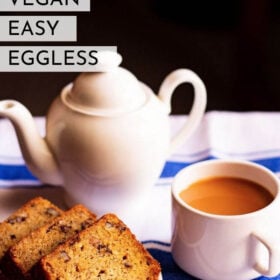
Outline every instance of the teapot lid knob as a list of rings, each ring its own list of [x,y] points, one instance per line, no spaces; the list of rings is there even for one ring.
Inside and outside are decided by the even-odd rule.
[[[98,69],[100,69],[100,72],[106,72],[114,69],[120,65],[122,61],[122,57],[119,53],[111,51],[101,51],[97,53],[96,56],[98,60]]]
[[[142,107],[147,101],[148,97],[141,84],[133,74],[127,70],[119,66],[122,60],[121,55],[117,53],[108,51],[98,52],[96,56],[98,60],[98,67],[99,72],[92,72],[82,73],[75,79],[74,83],[64,88],[61,94],[61,99],[65,106],[75,111],[85,114],[92,115],[106,116],[108,117],[121,115],[130,112],[134,111]]]

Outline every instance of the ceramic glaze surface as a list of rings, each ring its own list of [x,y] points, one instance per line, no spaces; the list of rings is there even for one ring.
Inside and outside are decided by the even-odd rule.
[[[118,196],[123,195],[131,200],[141,196],[155,181],[160,174],[168,151],[170,135],[169,136],[168,116],[161,103],[149,91],[149,103],[136,111],[114,119],[97,116],[90,116],[72,111],[65,107],[61,110],[56,109],[62,105],[60,97],[55,101],[49,113],[47,124],[47,134],[46,139],[57,158],[63,174],[67,174],[64,178],[67,187],[66,192],[73,202],[84,201],[88,205],[92,205],[93,210],[97,212],[105,212],[108,206],[101,197],[106,195],[108,201],[111,193],[115,188]],[[110,201],[110,209],[119,212],[122,207],[123,199],[114,199],[115,202]],[[94,195],[89,195],[93,185],[95,189]],[[77,192],[82,187],[84,192]],[[67,112],[68,117],[64,118]]]
[[[280,209],[279,180],[273,173],[266,169],[253,163],[242,161],[212,160],[199,163],[183,170],[176,176],[172,189],[172,229],[173,233],[172,242],[172,254],[177,264],[184,270],[190,274],[200,279],[211,280],[247,280],[255,278],[261,275],[272,276],[279,274],[279,256],[277,249],[280,245],[280,241],[278,233],[280,229],[280,219],[278,214]],[[264,208],[255,212],[241,215],[234,215],[230,216],[209,214],[190,207],[179,197],[179,192],[188,185],[203,178],[213,176],[238,176],[245,179],[254,181],[265,186],[274,196],[273,202]]]
[[[66,198],[69,204],[82,203],[97,213],[114,212],[129,224],[128,217],[139,214],[140,208],[145,206],[148,190],[155,182],[161,172],[167,157],[185,142],[198,126],[203,116],[206,105],[206,89],[200,78],[193,71],[186,69],[179,69],[172,72],[165,78],[157,95],[146,85],[138,80],[131,72],[118,66],[121,60],[120,55],[104,53],[100,57],[104,72],[81,73],[72,84],[65,87],[51,105],[46,119],[46,138],[41,138],[30,113],[22,104],[14,100],[6,100],[0,101],[0,116],[9,118],[15,127],[23,156],[28,167],[42,182],[55,185],[61,185],[65,188]],[[168,116],[171,110],[171,98],[176,87],[183,83],[191,83],[194,88],[194,102],[188,118],[182,128],[174,138],[170,140],[169,123]]]

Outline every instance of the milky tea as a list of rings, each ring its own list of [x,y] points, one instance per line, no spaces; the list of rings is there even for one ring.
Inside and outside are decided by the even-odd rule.
[[[211,214],[226,215],[240,215],[256,211],[270,204],[274,198],[272,194],[264,187],[252,181],[244,179],[232,177],[212,177],[200,180],[192,184],[180,192],[180,197],[190,206],[197,209]]]

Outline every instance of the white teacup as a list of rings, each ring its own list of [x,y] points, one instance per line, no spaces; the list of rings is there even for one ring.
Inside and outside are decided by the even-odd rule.
[[[172,240],[171,244],[173,257],[176,263],[187,273],[204,280],[243,280],[255,278],[261,275],[274,276],[280,273],[280,256],[279,252],[280,246],[280,184],[278,178],[269,170],[257,164],[245,161],[235,160],[209,160],[192,165],[181,170],[175,177],[172,188]],[[193,183],[205,178],[216,177],[237,177],[255,182],[266,188],[274,197],[273,201],[262,209],[247,214],[227,215],[212,214],[195,209],[182,200],[179,194],[184,189]]]

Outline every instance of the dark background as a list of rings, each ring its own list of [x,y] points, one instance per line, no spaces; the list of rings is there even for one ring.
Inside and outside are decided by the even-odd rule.
[[[78,15],[78,43],[61,43],[61,45],[90,45],[95,46],[116,45],[123,58],[122,66],[133,72],[139,79],[147,84],[157,93],[161,82],[168,73],[177,68],[189,68],[196,72],[205,82],[208,93],[208,101],[207,110],[256,111],[280,111],[280,6],[279,1],[261,0],[233,0],[221,1],[213,0],[209,1],[195,0],[93,0],[92,5],[92,11],[79,13],[59,13],[59,15]],[[29,108],[34,115],[45,115],[52,100],[59,94],[62,87],[74,79],[78,73],[0,73],[0,99],[10,98],[19,100]],[[182,85],[177,89],[173,99],[173,114],[185,113],[190,106],[192,99],[192,88],[188,85]],[[25,45],[59,45],[56,43],[45,43],[41,44],[29,42]],[[2,45],[24,45],[21,43],[2,43]]]

